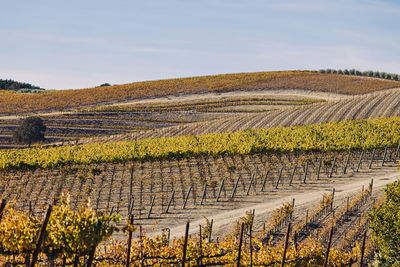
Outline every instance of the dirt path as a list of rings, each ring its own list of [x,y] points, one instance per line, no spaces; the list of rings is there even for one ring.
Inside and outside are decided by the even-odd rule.
[[[361,191],[362,186],[367,186],[371,179],[374,178],[374,191],[382,190],[388,184],[400,179],[400,173],[397,169],[397,166],[393,165],[372,171],[365,171],[351,177],[339,177],[332,179],[335,181],[320,184],[316,187],[305,188],[304,192],[286,194],[283,192],[281,197],[272,199],[265,195],[259,196],[258,203],[248,203],[248,205],[242,206],[232,210],[221,210],[212,214],[205,214],[209,220],[214,219],[213,232],[213,236],[221,236],[231,231],[235,221],[244,216],[245,212],[250,210],[255,209],[255,230],[260,229],[264,223],[270,219],[273,210],[280,206],[284,202],[291,202],[295,197],[295,212],[294,217],[305,217],[305,211],[313,209],[318,205],[323,193],[329,192],[335,187],[335,206],[343,205],[349,195],[351,196]],[[185,223],[181,220],[177,221],[169,220],[170,226],[171,236],[179,237],[184,235],[185,227]],[[196,234],[198,231],[198,225],[205,222],[201,210],[196,210],[197,218],[191,220],[190,234]],[[149,236],[153,236],[161,233],[159,229],[147,231]]]

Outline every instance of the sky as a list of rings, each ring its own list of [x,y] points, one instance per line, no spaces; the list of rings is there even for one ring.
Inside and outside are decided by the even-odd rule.
[[[103,83],[118,84],[140,81],[226,73],[284,70],[316,70],[324,68],[370,70],[376,70],[400,74],[400,0],[328,0],[279,0],[274,1],[264,0],[79,0],[58,1],[49,0],[1,0],[0,31],[0,79],[12,79],[33,84],[48,89],[69,89],[93,87]]]

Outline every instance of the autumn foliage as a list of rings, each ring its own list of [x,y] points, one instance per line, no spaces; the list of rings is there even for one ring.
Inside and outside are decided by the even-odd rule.
[[[42,110],[65,109],[116,101],[123,101],[137,98],[163,96],[167,95],[183,93],[195,93],[240,90],[281,89],[302,89],[350,94],[354,94],[365,93],[389,88],[400,87],[400,82],[396,81],[354,76],[347,76],[336,74],[325,74],[309,71],[276,71],[274,72],[264,72],[229,74],[163,80],[131,83],[122,85],[98,87],[78,90],[68,90],[38,94],[0,94],[0,113],[23,113]]]

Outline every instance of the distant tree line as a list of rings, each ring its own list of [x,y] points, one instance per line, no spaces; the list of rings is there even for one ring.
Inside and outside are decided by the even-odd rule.
[[[16,81],[9,79],[6,80],[0,79],[0,89],[2,90],[6,90],[19,92],[24,93],[31,93],[42,92],[45,90],[44,89],[37,86],[32,85],[28,83],[25,83]]]
[[[331,73],[349,75],[362,76],[378,78],[399,81],[400,79],[400,75],[391,73],[382,72],[369,70],[370,71],[364,71],[362,72],[358,70],[353,69],[347,70],[349,69],[340,70],[342,69],[337,70],[333,69],[320,69],[319,72],[322,73]]]

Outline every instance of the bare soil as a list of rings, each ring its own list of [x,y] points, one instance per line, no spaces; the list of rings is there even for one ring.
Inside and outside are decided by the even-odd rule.
[[[271,195],[260,195],[248,197],[240,201],[235,202],[235,207],[226,210],[209,208],[201,209],[194,209],[189,213],[186,212],[184,218],[174,217],[157,224],[150,228],[144,228],[151,237],[160,233],[163,228],[170,228],[171,236],[180,237],[184,235],[185,227],[185,221],[189,220],[191,224],[189,234],[198,234],[198,224],[204,225],[205,221],[204,217],[214,221],[213,226],[213,235],[221,237],[233,230],[234,223],[248,211],[254,209],[255,211],[255,231],[262,229],[263,224],[268,222],[272,215],[273,210],[279,207],[285,202],[291,202],[295,197],[295,205],[294,220],[304,219],[306,211],[314,209],[318,206],[323,194],[331,192],[335,187],[335,196],[334,205],[339,206],[343,205],[347,199],[347,196],[352,196],[360,192],[363,186],[367,187],[372,177],[374,180],[374,194],[381,194],[384,187],[388,184],[400,179],[400,173],[396,165],[393,165],[369,171],[365,170],[357,174],[346,175],[329,180],[324,183],[318,183],[311,182],[293,189],[288,188],[278,190],[280,192],[271,192]]]

